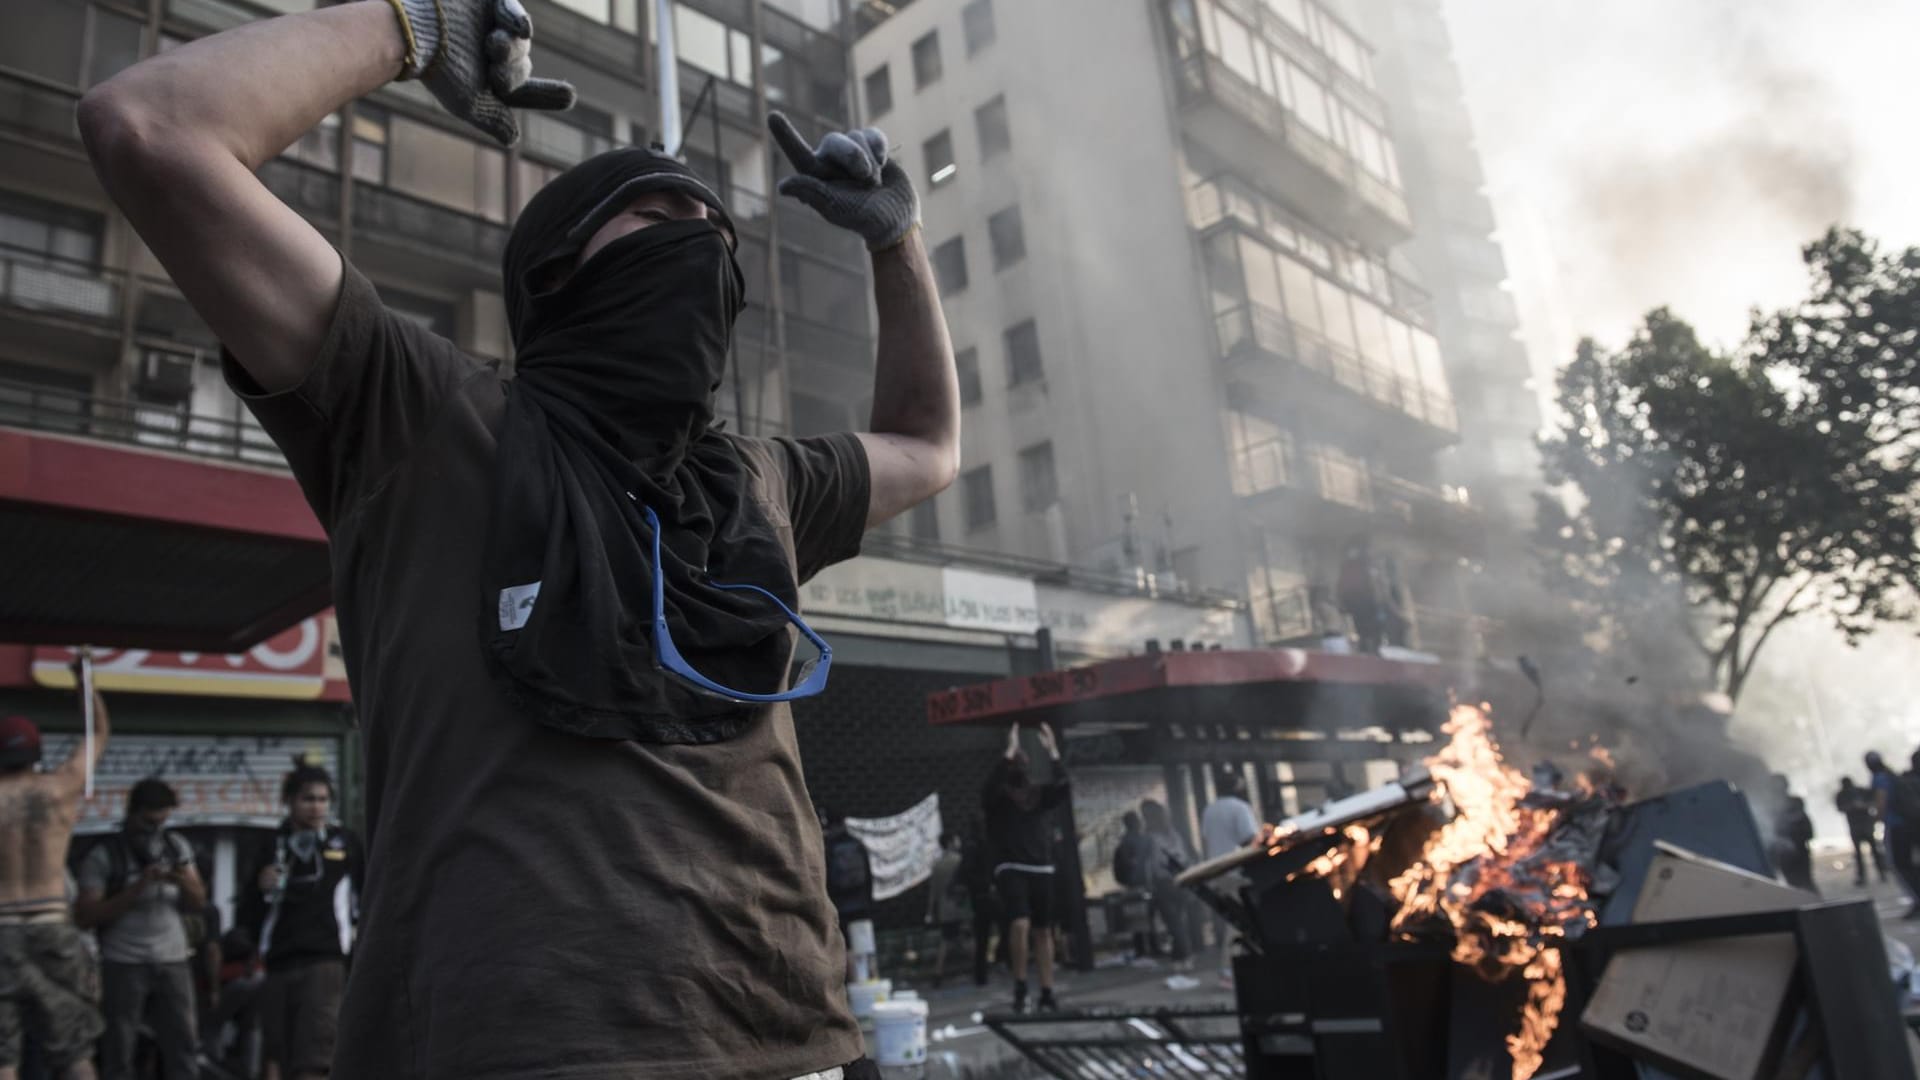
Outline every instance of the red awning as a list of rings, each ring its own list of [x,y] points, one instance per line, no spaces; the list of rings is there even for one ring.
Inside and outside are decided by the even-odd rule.
[[[32,431],[0,428],[0,641],[45,644],[78,644],[236,653],[325,609],[330,602],[330,570],[326,537],[292,478],[285,471]]]
[[[1444,714],[1446,690],[1462,681],[1460,670],[1445,665],[1399,661],[1370,655],[1333,654],[1292,649],[1227,652],[1166,652],[955,688],[928,695],[928,717],[931,724],[1074,722],[1096,720],[1117,727],[1145,726],[1157,719],[1196,724],[1258,718],[1293,725],[1308,717],[1361,717],[1389,728],[1433,728]]]

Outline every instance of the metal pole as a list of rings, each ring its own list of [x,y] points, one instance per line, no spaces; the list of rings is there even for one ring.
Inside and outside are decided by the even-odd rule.
[[[658,69],[658,94],[660,110],[660,142],[668,154],[678,154],[681,148],[682,138],[678,86],[677,58],[674,42],[672,0],[656,0],[655,15],[657,26],[656,65]]]

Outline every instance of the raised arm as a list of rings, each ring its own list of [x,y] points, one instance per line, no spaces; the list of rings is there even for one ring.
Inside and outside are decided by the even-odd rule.
[[[509,105],[533,108],[568,108],[574,95],[564,84],[528,79],[531,24],[517,0],[363,0],[248,24],[194,41],[138,63],[85,94],[77,111],[80,131],[101,182],[186,297],[261,389],[270,392],[299,385],[319,350],[344,275],[339,256],[322,236],[265,188],[253,172],[341,106],[404,74],[417,76],[448,110],[506,144],[518,138]]]
[[[91,691],[94,714],[94,736],[90,757],[84,739],[56,770],[62,783],[76,793],[82,790],[86,773],[89,768],[96,768],[104,755],[110,733],[110,718],[106,704],[96,685]],[[77,658],[71,666],[75,679],[76,690],[85,693],[81,678],[81,660]],[[82,698],[81,712],[82,730],[85,723],[85,699]]]
[[[871,251],[879,332],[871,430],[859,436],[868,456],[871,488],[868,526],[890,519],[951,485],[959,469],[960,406],[954,359],[934,279],[919,227],[919,204],[910,179],[899,163],[890,159],[886,138],[877,128],[831,133],[811,148],[783,115],[775,112],[769,119],[770,130],[797,172],[780,183],[780,191],[807,204],[829,222],[860,234]]]
[[[872,253],[878,328],[877,360],[870,431],[859,435],[868,452],[871,480],[869,526],[878,524],[939,493],[952,483],[959,466],[960,405],[953,353],[922,235],[917,227],[892,247]]]
[[[188,300],[262,390],[272,392],[299,385],[317,354],[343,278],[340,256],[322,235],[269,192],[253,172],[338,108],[399,75],[405,45],[394,10],[386,4],[361,1],[253,23],[191,42],[134,65],[89,92],[80,103],[78,125],[101,182]]]

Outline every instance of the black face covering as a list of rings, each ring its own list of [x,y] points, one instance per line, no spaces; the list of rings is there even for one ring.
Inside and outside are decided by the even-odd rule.
[[[791,647],[785,617],[760,597],[711,589],[704,582],[755,583],[796,607],[798,588],[780,540],[752,496],[749,477],[733,443],[712,430],[714,394],[721,382],[733,322],[744,303],[742,279],[724,233],[709,219],[653,224],[607,244],[558,287],[535,291],[553,265],[569,266],[583,243],[612,213],[622,212],[636,187],[669,187],[712,203],[711,194],[682,164],[647,150],[621,150],[598,156],[555,179],[530,202],[514,230],[505,258],[506,297],[518,357],[500,437],[493,514],[481,585],[482,636],[491,665],[512,699],[536,721],[579,736],[698,744],[731,738],[753,719],[749,707],[700,692],[657,667],[650,628],[655,571],[643,505],[660,518],[666,616],[675,642],[694,667],[725,685],[756,693],[778,690]]]

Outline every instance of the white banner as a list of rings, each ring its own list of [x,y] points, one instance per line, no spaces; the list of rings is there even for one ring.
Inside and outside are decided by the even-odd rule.
[[[874,819],[846,818],[847,830],[866,848],[870,860],[874,900],[886,900],[905,892],[928,878],[940,853],[939,842],[943,827],[937,792],[900,814]]]

